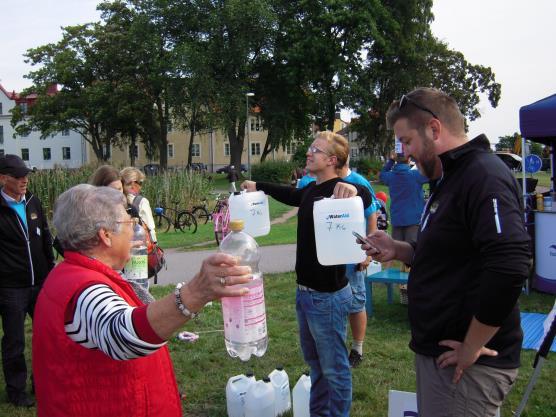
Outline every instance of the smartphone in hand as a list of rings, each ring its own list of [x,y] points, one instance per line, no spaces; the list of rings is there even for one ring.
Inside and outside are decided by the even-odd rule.
[[[352,231],[352,233],[360,242],[368,244],[368,245],[372,247],[370,248],[375,250],[377,255],[378,254],[381,253],[380,250],[373,245],[368,241],[366,237],[364,237],[358,233],[354,231]]]

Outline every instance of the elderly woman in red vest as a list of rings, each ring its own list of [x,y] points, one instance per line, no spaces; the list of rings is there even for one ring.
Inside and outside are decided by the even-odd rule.
[[[83,417],[154,416],[177,417],[182,415],[178,390],[166,340],[209,301],[225,296],[242,295],[246,290],[228,286],[249,281],[250,267],[238,266],[235,258],[224,254],[213,255],[204,261],[201,269],[190,282],[178,284],[173,294],[144,306],[127,282],[118,274],[130,257],[133,221],[126,211],[127,203],[122,193],[108,187],[99,187],[83,184],[74,187],[63,193],[57,201],[53,219],[61,244],[65,250],[65,259],[50,273],[38,298],[33,325],[33,361],[38,417],[78,416]]]

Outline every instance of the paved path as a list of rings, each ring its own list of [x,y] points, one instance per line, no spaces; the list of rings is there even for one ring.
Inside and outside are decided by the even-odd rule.
[[[167,269],[162,269],[158,276],[158,285],[166,285],[183,281],[188,282],[200,270],[202,262],[206,257],[216,252],[216,249],[198,251],[182,252],[176,250],[168,249],[165,253],[167,264]],[[295,266],[296,244],[288,244],[286,245],[277,245],[260,247],[261,255],[261,260],[260,267],[263,273],[276,273],[293,271]]]

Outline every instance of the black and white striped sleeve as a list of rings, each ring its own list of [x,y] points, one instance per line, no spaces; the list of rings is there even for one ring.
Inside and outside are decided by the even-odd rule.
[[[92,349],[99,349],[114,360],[126,360],[140,358],[153,353],[166,343],[155,344],[147,342],[139,338],[133,324],[132,313],[135,308],[130,305],[107,285],[103,284],[95,284],[84,289],[78,297],[76,302],[72,320],[65,323],[65,330],[68,337],[85,348]]]

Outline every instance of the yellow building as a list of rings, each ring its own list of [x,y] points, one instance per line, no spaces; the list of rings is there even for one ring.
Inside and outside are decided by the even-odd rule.
[[[221,128],[212,130],[204,130],[195,135],[193,142],[192,157],[192,164],[204,164],[210,173],[222,167],[229,165],[230,161],[230,144],[226,134]],[[263,130],[261,118],[256,113],[252,113],[249,118],[248,138],[245,138],[242,156],[242,164],[248,165],[249,161],[248,152],[248,140],[251,150],[250,161],[252,165],[259,164],[267,136],[267,131]],[[187,164],[190,132],[181,130],[170,130],[167,137],[168,143],[168,168],[184,168]],[[110,163],[118,167],[131,165],[130,145],[126,145],[121,149],[115,145],[103,151],[108,155]],[[135,150],[135,166],[140,167],[151,163],[158,164],[158,159],[152,160],[148,159],[143,145],[139,143]],[[267,156],[267,160],[290,160],[295,150],[292,145],[286,149],[282,149],[273,152]],[[87,154],[95,156],[90,149]]]

